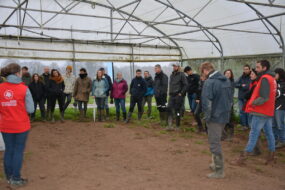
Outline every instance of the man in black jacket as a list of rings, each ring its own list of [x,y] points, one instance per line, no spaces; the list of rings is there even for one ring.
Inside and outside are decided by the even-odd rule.
[[[175,114],[176,124],[176,129],[179,129],[180,125],[181,112],[184,105],[183,106],[184,101],[184,97],[186,93],[188,84],[186,77],[184,73],[180,71],[180,64],[176,63],[172,65],[173,67],[173,71],[170,77],[169,93],[168,114],[168,126],[167,130],[173,130],[172,125],[173,117]]]
[[[45,102],[47,106],[46,111],[46,119],[49,119],[47,118],[50,114],[50,109],[49,111],[50,106],[49,93],[48,89],[50,77],[50,69],[47,65],[45,68],[44,66],[44,73],[41,75],[43,83],[44,83],[45,89],[44,100],[44,104]]]
[[[106,78],[108,82],[109,88],[109,89],[106,94],[107,96],[105,99],[105,103],[106,117],[108,120],[109,116],[109,111],[108,98],[110,95],[110,93],[112,89],[112,81],[111,77],[107,74],[106,73],[104,68],[100,68],[99,70],[102,71],[104,78]]]
[[[198,74],[194,74],[191,67],[190,66],[186,66],[184,70],[184,71],[187,75],[188,87],[187,91],[187,95],[189,103],[190,109],[191,109],[191,113],[193,113],[195,112],[197,103],[196,102],[199,85],[200,77]]]
[[[250,77],[251,69],[249,65],[244,65],[243,69],[243,73],[241,77],[235,82],[235,87],[238,88],[238,102],[240,113],[240,123],[244,130],[249,128],[248,118],[248,114],[243,111],[244,104],[246,103],[245,96],[245,95],[249,89],[249,88],[251,81]]]
[[[168,83],[168,76],[165,74],[163,72],[160,65],[158,64],[156,66],[155,64],[155,69],[154,88],[154,93],[158,111],[159,111],[160,117],[161,125],[167,125],[167,107],[166,105],[167,101]]]
[[[142,116],[142,104],[143,98],[145,94],[147,91],[147,86],[145,81],[142,77],[142,72],[139,68],[137,71],[136,69],[136,77],[131,81],[130,90],[131,98],[130,102],[130,106],[128,116],[126,122],[127,123],[130,121],[132,114],[134,110],[135,105],[137,104],[138,108],[138,120],[141,120]]]

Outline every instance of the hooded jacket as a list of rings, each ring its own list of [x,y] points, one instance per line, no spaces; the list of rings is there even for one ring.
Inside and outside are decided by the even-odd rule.
[[[244,100],[245,95],[249,89],[250,84],[251,82],[250,75],[243,74],[235,83],[235,88],[238,88],[239,89],[238,94],[238,99]],[[242,85],[244,84],[245,86]]]
[[[146,96],[152,96],[154,93],[154,87],[153,89],[154,82],[151,76],[150,76],[146,78],[145,79],[147,87],[147,91],[145,95]]]
[[[186,93],[188,87],[188,83],[185,74],[183,72],[175,71],[173,71],[170,77],[169,94],[171,96],[176,96],[180,93],[184,96]]]
[[[81,78],[79,77],[77,78],[75,83],[73,95],[75,100],[78,101],[88,102],[89,101],[89,97],[91,90],[92,86],[92,82],[91,78],[86,76],[87,77]]]
[[[147,85],[145,81],[142,77],[135,77],[131,82],[130,88],[130,92],[131,96],[134,96],[142,98],[145,94],[147,91]]]
[[[205,118],[206,122],[212,122],[221,124],[225,124],[229,122],[232,104],[233,103],[232,92],[232,88],[230,80],[228,79],[218,71],[214,71],[210,73],[208,78],[204,83],[202,91],[202,109],[205,114]]]

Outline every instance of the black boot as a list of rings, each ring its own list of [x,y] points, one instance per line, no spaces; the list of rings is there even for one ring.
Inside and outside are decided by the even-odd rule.
[[[120,112],[116,112],[116,121],[119,121],[120,119]]]
[[[126,121],[127,115],[126,111],[125,113],[124,111],[123,116],[124,121]]]
[[[126,120],[125,119],[125,123],[129,123],[130,120],[132,115],[132,112],[129,112]]]
[[[46,114],[46,120],[50,120],[51,119],[50,116],[51,113],[49,109],[47,109]]]
[[[102,109],[98,109],[98,117],[99,115],[98,120],[100,122],[102,122],[102,112],[103,110]]]
[[[208,175],[208,178],[213,178],[217,179],[220,178],[224,178],[225,174],[224,176],[224,164],[223,155],[221,154],[215,155],[214,153],[213,158],[213,167],[210,166],[211,170],[212,168],[214,172]]]
[[[55,123],[55,121],[54,112],[50,112],[51,118],[51,122],[54,123]]]
[[[143,112],[139,112],[138,115],[138,120],[140,121],[142,118]]]
[[[176,118],[176,128],[178,129],[180,126],[180,122],[181,118],[179,113],[177,113]]]
[[[64,111],[60,112],[60,120],[63,124],[64,120]]]

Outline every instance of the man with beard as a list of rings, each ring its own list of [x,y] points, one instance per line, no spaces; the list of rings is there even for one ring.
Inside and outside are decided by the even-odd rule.
[[[235,87],[238,88],[238,102],[240,114],[240,123],[242,127],[243,130],[247,130],[249,127],[248,118],[248,114],[243,111],[243,108],[246,102],[245,98],[245,94],[248,92],[251,81],[250,77],[251,69],[249,65],[244,65],[243,69],[243,73],[241,77],[235,82]]]
[[[28,71],[28,67],[24,66],[23,68],[22,66],[22,80],[26,86],[30,86],[29,85],[31,82],[31,76],[29,72]]]
[[[168,111],[168,125],[167,130],[173,130],[172,126],[173,118],[174,117],[175,117],[176,123],[176,129],[179,129],[180,125],[180,121],[183,107],[184,99],[185,94],[186,94],[188,83],[186,77],[184,73],[180,71],[180,67],[179,63],[174,63],[176,64],[172,64],[173,68],[173,71],[170,77],[169,92]]]
[[[92,81],[90,77],[89,78],[85,68],[81,68],[80,71],[79,76],[76,80],[74,88],[73,96],[76,102],[77,100],[79,109],[80,113],[80,117],[79,120],[83,122],[83,118],[86,118],[87,106],[89,100],[89,96],[91,91],[92,85]],[[84,105],[84,109],[83,107]]]

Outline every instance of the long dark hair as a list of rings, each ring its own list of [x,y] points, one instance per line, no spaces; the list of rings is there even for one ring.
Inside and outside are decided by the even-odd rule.
[[[42,82],[42,77],[39,77],[41,76],[37,73],[34,73],[32,76],[32,82],[37,82],[35,80],[35,76],[38,76],[38,81],[39,83]]]
[[[230,81],[234,81],[234,75],[232,70],[230,69],[228,69],[224,71],[224,76],[225,74],[225,73],[229,71],[231,73],[231,77],[230,78],[229,77]]]
[[[15,74],[21,71],[21,69],[20,65],[19,65],[15,63],[10,63],[12,64],[9,64],[3,68],[1,70],[1,76],[6,77],[12,74]]]
[[[277,80],[285,81],[285,73],[284,69],[280,68],[276,68],[275,70],[275,74],[276,72],[279,76],[279,79]]]
[[[52,69],[51,72],[51,77],[50,75],[51,78],[54,77],[54,74],[52,74],[56,71],[57,72],[59,77],[61,77],[61,76],[60,72],[56,69]]]

